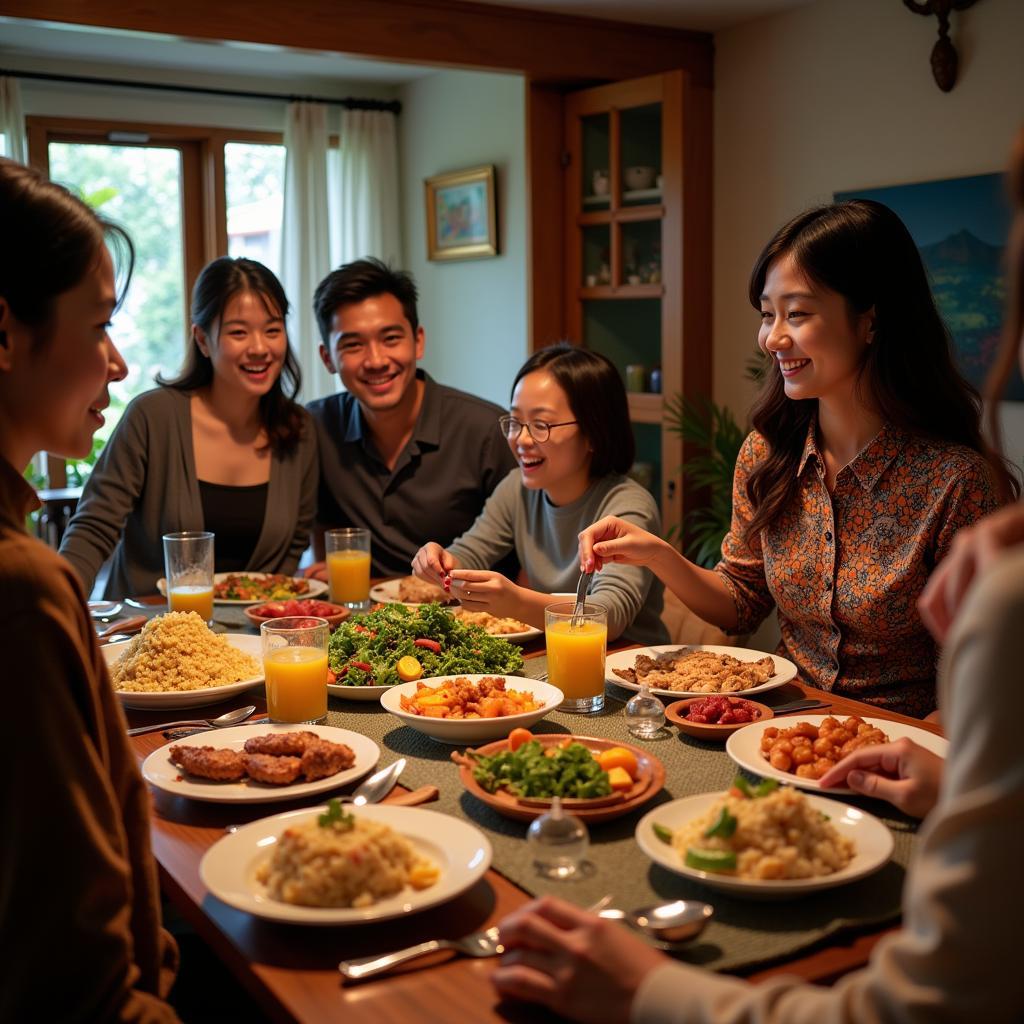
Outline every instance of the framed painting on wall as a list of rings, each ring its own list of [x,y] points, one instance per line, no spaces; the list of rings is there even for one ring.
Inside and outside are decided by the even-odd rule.
[[[905,222],[922,256],[940,312],[951,333],[959,369],[978,390],[982,390],[1000,344],[1006,297],[1004,256],[1011,218],[1005,195],[1005,179],[998,173],[879,188],[835,192],[836,201],[857,198],[876,200],[891,208]],[[1004,397],[1007,401],[1024,402],[1024,382],[1018,369],[1012,377]]]
[[[495,169],[491,165],[467,170],[437,175],[425,180],[428,260],[455,260],[497,256],[497,238],[495,192]]]

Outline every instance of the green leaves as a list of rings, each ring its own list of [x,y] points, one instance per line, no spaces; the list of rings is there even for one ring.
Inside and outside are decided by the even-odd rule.
[[[677,393],[672,399],[666,401],[664,416],[668,429],[681,436],[686,443],[699,449],[699,455],[690,457],[682,469],[688,484],[708,491],[706,504],[687,513],[685,522],[691,540],[686,552],[697,564],[710,568],[721,558],[721,543],[731,526],[733,477],[737,458],[745,435],[728,408],[716,405],[711,399],[690,400]]]
[[[353,814],[343,812],[341,801],[336,798],[328,800],[328,810],[318,816],[318,825],[323,828],[338,826],[342,828],[352,828],[355,820]]]
[[[488,757],[478,757],[473,772],[474,778],[482,788],[491,793],[503,788],[515,796],[544,798],[556,796],[583,799],[607,796],[612,792],[607,772],[602,769],[590,751],[580,743],[573,742],[564,747],[546,750],[537,740],[522,744],[515,752],[504,751]]]

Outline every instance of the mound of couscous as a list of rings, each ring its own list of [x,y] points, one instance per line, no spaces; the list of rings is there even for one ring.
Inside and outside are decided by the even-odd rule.
[[[831,823],[811,806],[804,795],[789,787],[780,787],[766,796],[750,799],[729,794],[717,802],[703,815],[675,833],[671,843],[688,864],[687,854],[696,851],[701,855],[734,854],[735,864],[731,871],[743,879],[793,879],[812,878],[832,874],[846,867],[854,857],[854,844],[847,838],[840,835]]]
[[[439,877],[439,868],[418,853],[407,839],[382,823],[339,813],[339,807],[316,819],[287,828],[280,836],[271,858],[257,869],[257,879],[265,884],[271,897],[292,904],[325,907],[367,907],[380,899],[400,892],[407,886],[420,890],[433,885]]]
[[[119,691],[142,692],[187,691],[232,683],[258,676],[262,669],[255,659],[231,646],[225,637],[213,633],[199,615],[193,612],[172,612],[150,620],[138,636],[132,640],[111,670],[114,687]]]

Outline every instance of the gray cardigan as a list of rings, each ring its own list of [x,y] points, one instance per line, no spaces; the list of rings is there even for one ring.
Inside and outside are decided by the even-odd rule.
[[[130,403],[95,466],[61,544],[60,553],[74,566],[88,594],[105,559],[114,552],[105,597],[118,597],[155,593],[157,579],[164,575],[162,535],[168,532],[203,529],[204,522],[194,458],[189,393],[161,387],[138,396]],[[303,409],[303,436],[294,454],[288,458],[272,457],[265,517],[259,539],[249,559],[247,569],[293,573],[306,547],[316,508],[318,469],[315,427]]]

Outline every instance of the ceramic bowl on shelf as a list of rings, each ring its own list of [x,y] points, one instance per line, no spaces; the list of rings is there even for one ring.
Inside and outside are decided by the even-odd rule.
[[[632,166],[625,168],[623,176],[626,189],[631,191],[648,189],[654,186],[657,172],[655,168],[650,166]]]

